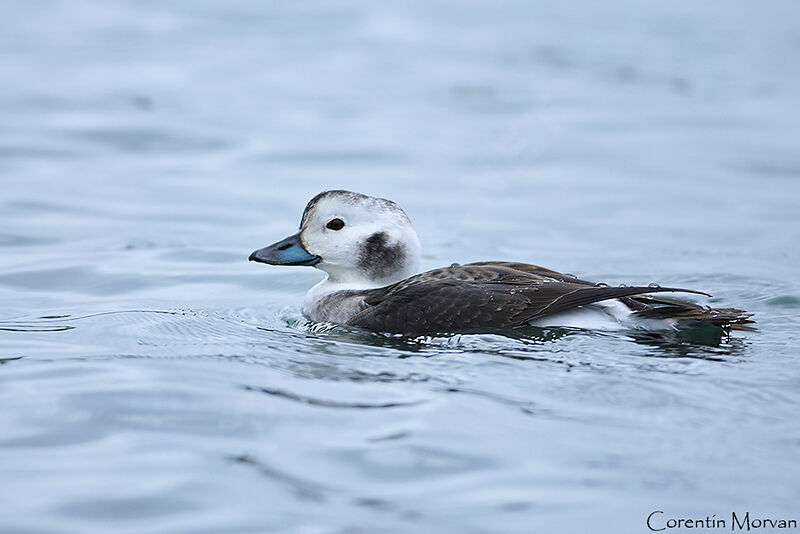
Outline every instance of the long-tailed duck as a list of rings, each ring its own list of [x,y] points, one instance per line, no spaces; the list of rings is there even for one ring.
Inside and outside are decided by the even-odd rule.
[[[483,329],[512,328],[529,325],[598,329],[645,328],[674,328],[683,323],[700,321],[726,329],[750,329],[751,315],[734,308],[712,309],[684,301],[648,295],[663,292],[682,292],[711,296],[704,292],[656,285],[610,287],[530,264],[498,261],[453,265],[418,274],[421,252],[419,239],[406,213],[392,201],[343,190],[323,191],[310,200],[301,217],[300,232],[250,254],[249,260],[275,265],[312,266],[327,272],[326,278],[311,288],[305,296],[303,311],[313,321],[339,323],[378,332],[413,335]]]

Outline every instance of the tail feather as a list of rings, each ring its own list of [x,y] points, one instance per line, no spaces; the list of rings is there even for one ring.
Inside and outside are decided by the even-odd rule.
[[[709,323],[726,330],[755,330],[755,322],[752,318],[753,314],[736,308],[715,308],[705,307],[689,302],[657,296],[643,295],[625,298],[625,301],[634,312],[637,317],[641,318],[671,320],[679,322],[698,322]]]

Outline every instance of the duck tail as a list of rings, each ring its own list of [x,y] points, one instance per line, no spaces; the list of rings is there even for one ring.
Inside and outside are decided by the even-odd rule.
[[[645,295],[628,298],[626,303],[634,310],[634,314],[640,318],[669,320],[684,324],[694,324],[698,323],[711,324],[725,330],[738,330],[755,331],[755,320],[752,319],[753,314],[737,308],[717,308],[705,307],[692,303],[675,299]]]

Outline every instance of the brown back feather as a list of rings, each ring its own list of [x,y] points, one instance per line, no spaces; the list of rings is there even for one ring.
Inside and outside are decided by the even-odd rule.
[[[683,292],[707,295],[701,292],[679,288],[639,286],[608,287],[596,284],[538,266],[511,262],[482,262],[437,269],[414,276],[392,285],[366,292],[365,297],[366,309],[348,320],[348,324],[376,331],[415,334],[454,331],[479,328],[511,328],[524,325],[531,320],[601,301],[616,298],[631,299],[647,293],[668,292]],[[688,308],[706,310],[687,302]],[[650,307],[641,301],[634,300],[641,306]]]

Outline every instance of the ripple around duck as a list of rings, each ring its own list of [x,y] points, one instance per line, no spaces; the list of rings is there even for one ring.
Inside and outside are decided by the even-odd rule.
[[[686,328],[677,331],[660,331],[648,332],[635,329],[617,332],[598,332],[568,328],[550,328],[528,327],[512,329],[492,329],[482,332],[469,332],[409,337],[377,334],[332,324],[298,321],[296,326],[319,337],[345,343],[388,349],[397,357],[421,356],[426,357],[448,354],[478,353],[518,359],[540,360],[563,362],[558,356],[560,344],[573,337],[623,340],[649,347],[647,355],[656,357],[677,358],[723,359],[727,357],[743,355],[748,344],[737,333],[731,334],[711,325]]]
[[[61,341],[77,343],[84,340],[113,339],[113,348],[120,354],[157,356],[224,355],[240,358],[254,357],[275,350],[300,354],[322,354],[351,357],[356,354],[397,358],[422,357],[468,354],[491,355],[508,359],[547,361],[570,366],[576,363],[564,360],[563,351],[591,339],[629,342],[649,348],[646,356],[715,359],[744,356],[748,344],[740,334],[729,335],[716,328],[697,328],[671,332],[646,332],[636,331],[605,333],[566,329],[532,327],[411,337],[383,335],[339,325],[307,321],[295,306],[278,310],[242,308],[215,310],[120,310],[78,316],[60,315],[0,322],[0,331],[65,337]]]
[[[246,391],[252,391],[309,405],[314,406],[333,408],[376,409],[394,408],[416,406],[425,402],[424,400],[403,402],[396,401],[376,402],[371,403],[354,401],[349,402],[323,399],[302,395],[285,390],[273,388],[243,385],[241,388]]]
[[[57,325],[59,324],[51,325],[35,324],[20,322],[0,322],[0,331],[19,332],[55,332],[71,330],[75,328],[75,326],[67,325]]]
[[[288,474],[263,462],[252,456],[248,455],[237,456],[231,457],[231,461],[241,465],[250,467],[254,469],[261,475],[271,480],[277,481],[290,489],[299,500],[310,500],[316,502],[323,502],[330,491],[330,490],[324,486],[316,483],[310,480],[305,480],[299,477]]]

